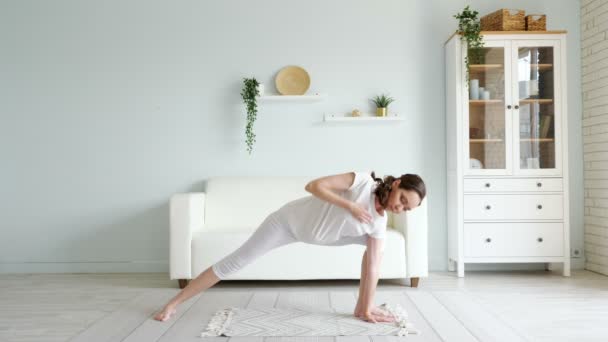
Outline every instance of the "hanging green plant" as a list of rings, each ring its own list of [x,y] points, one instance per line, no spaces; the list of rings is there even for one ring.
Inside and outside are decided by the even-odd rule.
[[[454,15],[455,18],[459,20],[458,30],[461,35],[461,40],[466,41],[468,50],[467,56],[465,56],[466,73],[467,87],[469,82],[469,73],[470,69],[468,65],[482,62],[483,53],[482,49],[484,45],[483,41],[483,37],[480,33],[481,29],[481,25],[478,16],[478,11],[472,10],[467,5],[461,13]]]
[[[255,138],[256,136],[253,131],[253,126],[257,116],[257,96],[259,96],[259,88],[258,90],[259,82],[254,78],[244,78],[243,83],[243,87],[241,93],[242,98],[246,107],[247,112],[246,135],[246,141],[248,153],[251,154],[253,149],[253,145],[256,140]]]

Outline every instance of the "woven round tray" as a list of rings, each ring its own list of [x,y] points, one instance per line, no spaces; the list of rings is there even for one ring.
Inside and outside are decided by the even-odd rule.
[[[280,70],[275,79],[275,84],[278,92],[283,95],[301,95],[305,94],[308,89],[310,85],[310,78],[307,72],[303,68],[296,66],[287,66]]]

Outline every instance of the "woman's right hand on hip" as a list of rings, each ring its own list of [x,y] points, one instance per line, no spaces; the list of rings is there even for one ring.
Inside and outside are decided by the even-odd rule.
[[[372,217],[370,213],[362,206],[357,203],[354,202],[353,201],[349,207],[349,210],[353,216],[354,217],[359,221],[365,223],[369,223],[372,221]]]

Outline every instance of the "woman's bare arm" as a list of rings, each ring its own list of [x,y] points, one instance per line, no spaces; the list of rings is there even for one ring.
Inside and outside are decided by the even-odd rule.
[[[374,300],[375,292],[379,276],[379,272],[383,253],[384,239],[378,239],[370,237],[368,238],[364,268],[364,278],[360,285],[360,299],[359,297],[360,310],[367,316],[371,314],[374,307]]]
[[[355,176],[354,172],[350,172],[348,173],[340,174],[322,177],[314,180],[310,182],[305,186],[305,190],[322,199],[333,204],[348,210],[352,202],[347,200],[335,193],[348,190],[353,183]]]
[[[367,263],[367,251],[365,251],[362,258],[361,267],[361,273],[359,291],[358,298],[354,314],[358,317],[362,312],[361,307],[362,309],[362,304],[363,294],[365,290],[365,287],[367,275],[366,273],[367,269],[366,265]]]
[[[322,177],[314,180],[310,182],[305,186],[305,190],[317,197],[323,200],[350,211],[356,218],[363,222],[371,222],[372,217],[370,213],[355,202],[350,201],[345,198],[338,195],[338,193],[348,190],[353,184],[355,177],[354,172],[340,174]]]

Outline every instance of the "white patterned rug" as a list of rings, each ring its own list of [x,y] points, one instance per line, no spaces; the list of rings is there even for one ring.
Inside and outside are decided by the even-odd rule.
[[[397,318],[395,323],[369,323],[354,317],[353,313],[337,312],[312,312],[296,309],[257,308],[249,309],[232,307],[217,311],[211,319],[205,331],[201,333],[201,337],[224,336],[351,336],[360,335],[368,336],[387,335],[400,336],[419,333],[408,320],[406,311],[398,305],[393,307],[385,303],[380,308]]]

